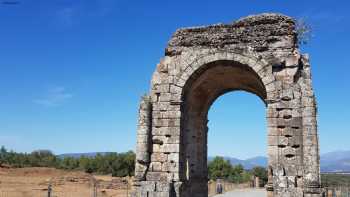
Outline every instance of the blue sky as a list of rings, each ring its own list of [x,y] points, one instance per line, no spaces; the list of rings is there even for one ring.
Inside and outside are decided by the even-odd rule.
[[[134,149],[136,136],[136,125],[139,97],[148,91],[151,75],[157,63],[163,55],[166,44],[174,31],[180,27],[203,25],[222,22],[227,23],[247,15],[265,12],[278,12],[298,18],[305,18],[313,27],[313,39],[301,49],[310,54],[311,58],[314,83],[319,109],[319,126],[321,153],[342,149],[350,149],[350,133],[349,129],[350,109],[348,101],[350,96],[349,61],[350,3],[346,1],[284,1],[268,0],[239,2],[230,0],[213,1],[205,0],[192,1],[98,0],[16,0],[20,4],[12,5],[4,4],[0,1],[0,92],[0,144],[16,151],[27,152],[37,149],[52,149],[55,153],[101,151],[116,151],[120,152]],[[241,92],[234,92],[222,96],[214,104],[209,113],[209,155],[219,154],[244,158],[265,154],[266,147],[266,129],[264,104],[256,96]]]

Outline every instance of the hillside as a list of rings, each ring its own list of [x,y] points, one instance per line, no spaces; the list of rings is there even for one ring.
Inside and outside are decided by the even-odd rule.
[[[334,151],[332,152],[326,153],[321,155],[320,163],[322,172],[350,172],[350,151]],[[244,160],[238,159],[234,157],[223,157],[227,160],[228,160],[234,165],[240,164],[244,166],[245,169],[250,169],[254,167],[255,166],[261,166],[266,167],[267,165],[267,157],[260,156],[256,157],[255,157]],[[208,161],[212,160],[214,158],[212,157],[208,157]]]

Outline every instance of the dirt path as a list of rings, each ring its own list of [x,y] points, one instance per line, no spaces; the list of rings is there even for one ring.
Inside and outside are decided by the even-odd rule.
[[[224,194],[213,196],[216,197],[265,197],[267,196],[266,191],[265,189],[236,189],[238,190],[231,191]]]

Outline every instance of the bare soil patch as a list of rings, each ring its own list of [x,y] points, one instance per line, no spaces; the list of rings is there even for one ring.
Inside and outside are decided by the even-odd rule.
[[[93,196],[95,186],[97,191],[97,196],[110,197],[126,197],[128,192],[130,194],[130,188],[131,178],[119,178],[106,175],[103,176],[99,175],[92,175],[79,171],[69,171],[50,168],[0,168],[0,197],[43,197],[48,195],[48,186],[51,185],[52,193],[52,197],[85,197]]]

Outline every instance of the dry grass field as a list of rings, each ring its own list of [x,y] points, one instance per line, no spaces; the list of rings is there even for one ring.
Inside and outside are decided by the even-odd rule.
[[[48,197],[48,187],[51,183],[52,192],[51,193],[51,197],[93,197],[95,192],[97,196],[106,197],[126,197],[130,190],[130,186],[127,182],[131,183],[131,180],[127,178],[117,178],[109,176],[97,176],[78,171],[68,171],[49,168],[0,168],[0,197]],[[96,184],[97,191],[93,192]]]

